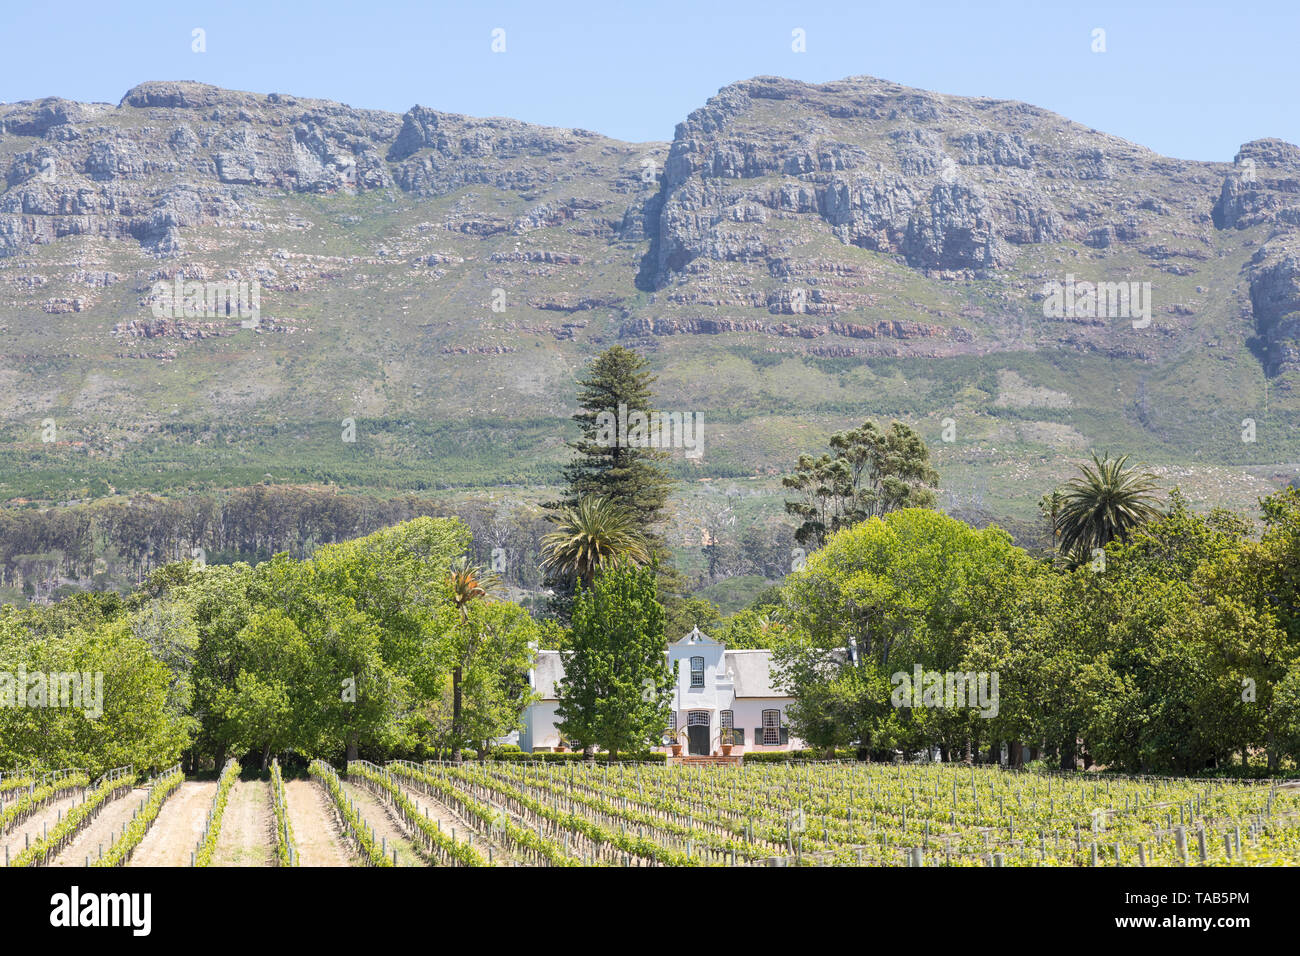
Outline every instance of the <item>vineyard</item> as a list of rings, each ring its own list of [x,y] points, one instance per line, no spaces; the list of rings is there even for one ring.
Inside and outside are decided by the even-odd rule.
[[[736,767],[569,762],[350,763],[343,773],[316,759],[307,779],[286,779],[275,761],[267,779],[251,778],[230,760],[216,782],[187,781],[178,766],[141,781],[131,768],[116,768],[93,781],[83,772],[18,770],[0,774],[0,839],[6,866],[994,866],[1244,866],[1300,864],[1300,785],[1271,782],[1081,775],[1043,775],[947,764],[775,763]]]

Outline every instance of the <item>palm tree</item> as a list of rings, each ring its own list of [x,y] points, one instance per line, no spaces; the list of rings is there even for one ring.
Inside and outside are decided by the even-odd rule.
[[[542,569],[565,579],[577,579],[589,586],[598,571],[625,558],[637,564],[649,563],[650,551],[645,537],[635,526],[635,518],[609,499],[596,496],[585,496],[573,507],[565,509],[555,520],[558,528],[542,539]]]
[[[499,579],[492,573],[469,563],[468,558],[463,556],[452,564],[448,574],[453,603],[459,615],[461,626],[467,630],[467,642],[464,657],[454,665],[452,676],[453,690],[453,709],[451,737],[454,748],[454,759],[457,763],[462,759],[460,732],[462,717],[462,695],[463,661],[472,659],[474,648],[474,637],[469,628],[469,608],[475,601],[487,599],[499,585]]]
[[[1093,466],[1080,466],[1081,475],[1067,482],[1056,524],[1060,553],[1068,555],[1086,554],[1097,548],[1103,548],[1112,540],[1126,541],[1133,529],[1162,514],[1156,505],[1156,479],[1154,475],[1127,467],[1128,455],[1113,460],[1108,456],[1100,459],[1093,453]]]
[[[478,566],[470,564],[467,557],[463,556],[452,564],[448,575],[448,579],[452,592],[452,600],[464,624],[468,622],[468,609],[475,600],[487,598],[499,585],[499,580],[495,574]]]

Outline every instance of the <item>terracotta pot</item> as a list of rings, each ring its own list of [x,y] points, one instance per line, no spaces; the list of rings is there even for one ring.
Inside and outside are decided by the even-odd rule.
[[[672,752],[672,756],[677,757],[681,755],[682,748],[682,744],[672,744],[671,747]]]
[[[562,745],[555,747],[555,752],[559,753],[563,753],[567,751],[566,747]]]
[[[730,756],[732,752],[733,746],[732,744],[723,744],[721,748],[723,756]]]

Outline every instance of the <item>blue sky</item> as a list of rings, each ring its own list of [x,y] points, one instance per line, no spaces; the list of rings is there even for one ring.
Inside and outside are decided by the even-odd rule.
[[[1179,158],[1228,161],[1247,140],[1274,135],[1300,144],[1300,2],[1131,1],[1077,4],[991,0],[817,2],[613,0],[597,3],[512,3],[318,2],[111,3],[95,2],[6,3],[0,13],[0,100],[8,102],[51,95],[116,103],[128,88],[147,79],[192,79],[250,91],[292,93],[399,112],[417,104],[474,115],[503,115],[548,125],[584,127],[627,140],[670,140],[675,123],[727,83],[765,73],[818,82],[864,73],[940,92],[1022,99]],[[493,29],[505,29],[505,53],[491,52]],[[193,29],[205,30],[206,53],[192,52]],[[806,53],[791,50],[794,29],[806,31]],[[1105,30],[1105,53],[1091,51],[1095,28]]]

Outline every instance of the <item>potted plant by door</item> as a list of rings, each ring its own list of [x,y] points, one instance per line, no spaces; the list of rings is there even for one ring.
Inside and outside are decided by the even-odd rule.
[[[681,757],[683,742],[682,741],[689,738],[687,728],[681,728],[676,733],[671,745],[672,756],[677,757]]]
[[[727,757],[731,755],[733,747],[733,731],[725,729],[722,732],[720,745],[722,756]]]

